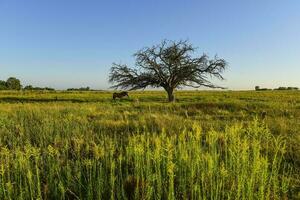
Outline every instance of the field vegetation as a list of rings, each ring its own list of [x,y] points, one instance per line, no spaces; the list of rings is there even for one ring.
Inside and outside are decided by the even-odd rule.
[[[226,91],[175,91],[176,103],[167,103],[164,91],[129,92],[130,98],[112,101],[112,92],[76,91],[61,92],[57,91],[1,91],[0,96],[0,199],[295,199],[300,198],[299,188],[300,152],[300,91],[246,91],[242,92]]]

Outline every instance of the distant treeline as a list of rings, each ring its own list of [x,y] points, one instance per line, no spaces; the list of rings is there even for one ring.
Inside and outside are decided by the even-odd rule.
[[[297,87],[280,87],[273,89],[265,88],[261,88],[258,86],[256,86],[255,89],[257,91],[261,91],[276,90],[299,90],[299,88]]]
[[[83,87],[79,88],[70,88],[66,90],[68,91],[90,91],[90,87]]]
[[[27,85],[29,86],[26,86],[22,89],[27,90],[42,90],[55,91],[55,89],[54,88],[46,87],[34,87],[31,85]]]
[[[14,77],[11,77],[6,80],[7,81],[0,80],[0,90],[45,90],[52,91],[56,90],[54,88],[46,87],[35,87],[31,85],[30,85],[23,87],[20,80]]]
[[[11,77],[6,80],[7,81],[0,80],[0,90],[28,90],[32,91],[36,90],[40,90],[55,91],[55,89],[54,88],[46,87],[37,87],[30,85],[26,85],[28,86],[23,87],[20,80],[14,77]],[[79,88],[70,88],[66,90],[68,91],[90,91],[90,87],[83,87]]]

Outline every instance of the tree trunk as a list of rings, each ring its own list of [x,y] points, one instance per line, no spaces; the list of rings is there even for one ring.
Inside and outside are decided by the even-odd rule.
[[[175,101],[175,97],[173,93],[174,89],[172,88],[170,88],[166,90],[168,94],[168,101],[170,102],[174,102]]]

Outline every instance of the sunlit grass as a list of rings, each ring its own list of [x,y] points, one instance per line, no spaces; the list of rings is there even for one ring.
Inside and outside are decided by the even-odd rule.
[[[115,102],[111,100],[111,93],[106,92],[66,93],[61,92],[41,93],[28,93],[4,92],[0,94],[0,177],[0,199],[274,199],[297,198],[299,189],[299,142],[300,92],[197,92],[183,91],[177,93],[178,103],[165,103],[165,94],[159,91],[130,93],[131,98]],[[263,117],[262,112],[268,113]]]

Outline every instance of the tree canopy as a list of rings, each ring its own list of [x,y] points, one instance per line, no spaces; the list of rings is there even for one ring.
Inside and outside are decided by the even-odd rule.
[[[22,86],[20,80],[14,77],[11,77],[6,80],[7,81],[0,80],[0,90],[18,90],[22,89]]]
[[[126,65],[113,63],[109,77],[109,81],[114,84],[112,87],[117,89],[118,88],[132,90],[143,89],[149,86],[154,88],[161,87],[165,89],[168,94],[168,101],[174,101],[174,89],[186,86],[197,88],[203,86],[211,88],[223,88],[212,83],[209,79],[213,77],[221,80],[225,79],[222,74],[227,66],[227,62],[223,59],[219,58],[216,55],[212,60],[205,54],[198,56],[193,56],[196,52],[196,48],[187,41],[179,40],[181,41],[173,41],[164,40],[160,44],[150,47],[144,48],[134,54],[135,60],[136,58],[135,66],[129,67]]]
[[[7,79],[6,84],[8,89],[13,90],[20,90],[22,87],[20,80],[14,77],[11,77]]]

